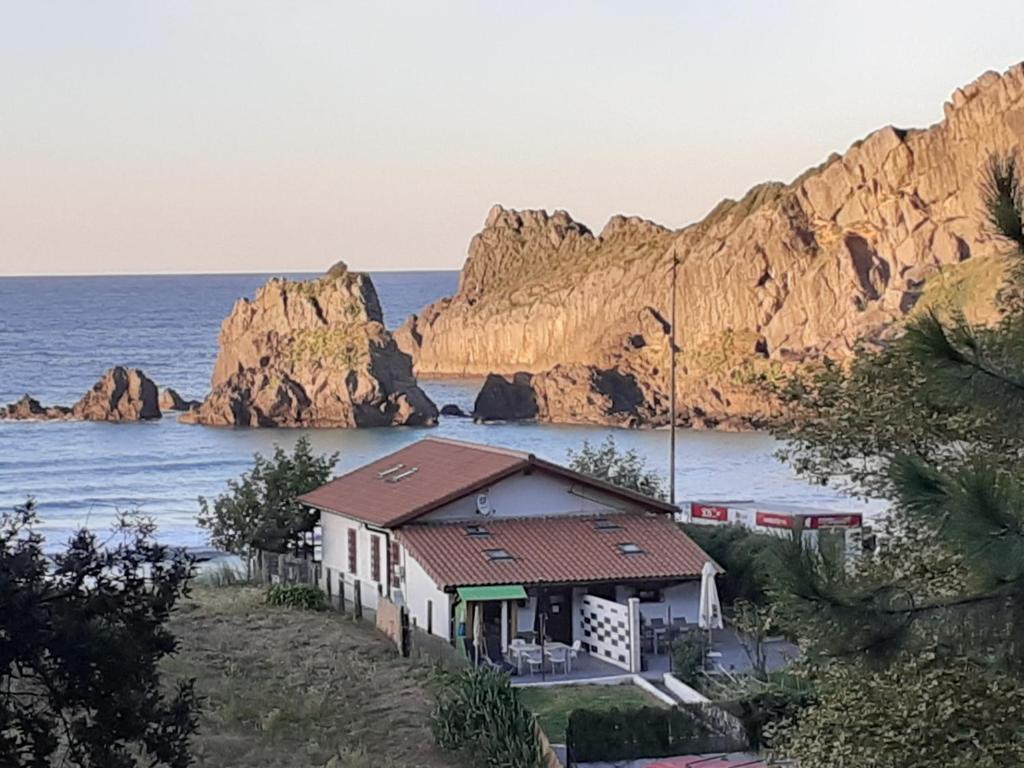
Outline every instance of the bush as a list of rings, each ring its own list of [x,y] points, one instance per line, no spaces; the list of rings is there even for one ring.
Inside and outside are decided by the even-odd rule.
[[[308,610],[322,610],[326,605],[326,600],[323,591],[318,587],[307,585],[283,585],[279,584],[271,587],[267,592],[266,601],[269,605],[296,608]]]
[[[768,534],[758,533],[736,526],[691,524],[681,526],[686,534],[720,565],[726,570],[716,579],[721,602],[727,606],[741,599],[758,605],[768,602],[767,593],[770,582],[770,571],[775,548],[779,538]]]
[[[743,746],[720,734],[705,720],[701,713],[691,709],[642,707],[634,709],[591,710],[579,708],[570,714],[567,740],[572,760],[582,762],[610,762],[679,755],[684,753],[727,752]]]
[[[490,768],[543,768],[545,763],[533,715],[521,702],[508,677],[502,673],[487,669],[471,669],[452,675],[442,689],[432,717],[432,728],[436,742],[443,749],[458,754],[474,766],[486,766]]]
[[[672,644],[672,673],[683,682],[692,686],[698,683],[703,670],[707,651],[707,638],[703,631],[687,632],[676,639]]]

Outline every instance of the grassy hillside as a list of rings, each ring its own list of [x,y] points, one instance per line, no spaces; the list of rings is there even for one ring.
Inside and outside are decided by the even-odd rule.
[[[182,643],[181,653],[164,664],[168,676],[196,677],[198,692],[206,698],[200,733],[193,743],[198,765],[220,768],[281,768],[287,766],[329,766],[333,768],[387,768],[412,766],[438,768],[449,764],[434,747],[427,718],[433,701],[429,668],[398,658],[392,646],[368,625],[356,623],[334,612],[311,612],[269,607],[263,604],[263,591],[248,587],[199,588],[171,622]]]

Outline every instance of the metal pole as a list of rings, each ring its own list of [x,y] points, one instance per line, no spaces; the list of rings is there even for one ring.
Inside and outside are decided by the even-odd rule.
[[[676,448],[676,423],[677,419],[676,408],[676,316],[677,270],[678,260],[674,250],[672,256],[671,285],[670,314],[671,331],[670,338],[670,442],[669,475],[670,502],[674,505],[676,501],[676,464],[675,460]]]

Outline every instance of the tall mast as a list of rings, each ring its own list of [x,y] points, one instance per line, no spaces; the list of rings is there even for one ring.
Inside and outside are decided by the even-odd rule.
[[[670,441],[669,474],[670,502],[676,504],[676,472],[675,465],[676,443],[676,423],[677,419],[676,408],[676,307],[677,268],[678,259],[673,249],[672,256],[671,280],[670,319],[671,326],[670,341]]]

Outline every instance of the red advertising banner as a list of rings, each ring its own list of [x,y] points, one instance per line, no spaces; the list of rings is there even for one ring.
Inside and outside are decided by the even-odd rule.
[[[862,526],[862,516],[859,514],[837,514],[835,515],[819,515],[813,516],[808,519],[808,527],[812,529],[839,528],[854,528]]]
[[[728,520],[728,508],[720,506],[715,506],[691,503],[691,518],[696,519],[704,519],[724,522]]]
[[[780,528],[790,529],[794,527],[794,517],[776,513],[756,512],[756,524],[763,527]]]

